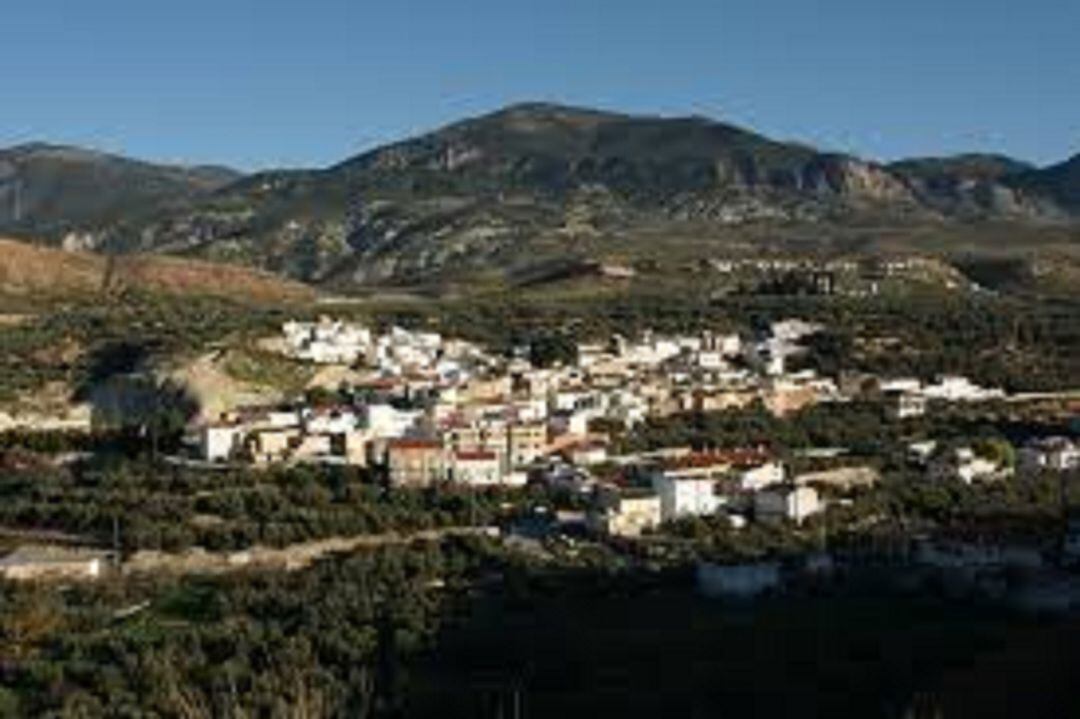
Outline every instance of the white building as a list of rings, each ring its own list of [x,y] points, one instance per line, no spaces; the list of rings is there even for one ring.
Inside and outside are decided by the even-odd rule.
[[[986,389],[972,383],[968,378],[960,376],[943,376],[936,385],[928,385],[922,390],[926,398],[955,402],[968,401],[981,401],[1004,398],[1004,392],[999,389]]]
[[[47,546],[24,546],[0,559],[0,578],[11,581],[92,580],[99,578],[103,572],[106,555],[100,552]]]
[[[930,462],[929,471],[931,479],[942,480],[955,479],[967,484],[982,480],[992,480],[1004,477],[1011,473],[1011,469],[1002,466],[991,459],[979,456],[969,447],[962,447],[944,452]]]
[[[348,409],[336,409],[332,410],[314,410],[304,413],[304,425],[306,433],[321,434],[342,435],[355,430],[359,424],[359,419],[353,411]]]
[[[214,424],[203,427],[201,434],[201,453],[204,460],[212,462],[225,461],[231,458],[240,447],[243,436],[242,427],[233,424],[221,425]]]
[[[809,517],[825,509],[816,489],[808,486],[795,487],[782,485],[761,491],[754,495],[754,505],[755,517],[760,521],[788,520],[800,524]]]
[[[1029,471],[1049,470],[1054,471],[1067,471],[1080,468],[1080,445],[1065,437],[1050,437],[1031,442],[1020,450],[1018,460],[1022,469]]]
[[[596,532],[610,536],[631,537],[638,537],[645,531],[657,527],[661,522],[661,504],[659,496],[652,494],[622,494],[617,488],[605,487],[598,492],[595,504],[588,516],[588,525]]]
[[[723,502],[716,492],[716,484],[714,480],[706,478],[670,476],[662,472],[653,476],[653,487],[660,499],[662,521],[669,521],[683,517],[694,516],[708,516],[714,514]]]
[[[738,486],[742,491],[756,492],[771,486],[783,483],[786,477],[786,471],[782,462],[772,461],[759,466],[744,470],[738,475]]]
[[[886,414],[892,419],[897,420],[920,417],[926,414],[928,401],[926,397],[919,392],[903,391],[889,391],[885,395]]]
[[[452,455],[450,465],[450,481],[470,486],[494,486],[502,483],[502,466],[501,459],[498,453],[487,451],[459,451]]]
[[[423,412],[399,410],[389,404],[373,404],[367,406],[365,410],[366,420],[366,427],[370,434],[377,437],[390,438],[398,438],[406,436],[417,424],[423,416]]]

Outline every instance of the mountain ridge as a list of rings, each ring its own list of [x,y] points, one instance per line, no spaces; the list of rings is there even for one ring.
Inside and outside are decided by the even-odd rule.
[[[354,155],[326,168],[264,171],[218,183],[159,170],[136,198],[103,203],[109,210],[81,222],[52,222],[90,234],[88,245],[122,251],[165,252],[253,265],[310,282],[350,286],[387,282],[412,282],[464,272],[508,272],[541,254],[590,253],[618,251],[619,238],[634,238],[647,230],[658,234],[695,231],[711,237],[730,228],[791,222],[824,228],[866,222],[902,227],[916,224],[997,221],[1031,224],[1074,222],[1080,213],[1080,157],[1044,169],[996,154],[973,154],[883,163],[792,142],[779,142],[745,128],[698,116],[656,117],[536,102],[520,103]],[[125,213],[114,208],[129,201],[139,207]],[[0,170],[0,206],[4,205],[3,174]]]

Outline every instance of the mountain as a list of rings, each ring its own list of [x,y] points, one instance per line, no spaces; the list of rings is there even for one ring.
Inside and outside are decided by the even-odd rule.
[[[1060,207],[1075,214],[1080,214],[1080,153],[1067,161],[1039,171],[1025,172],[1011,179],[1013,185],[1036,196],[1047,198]]]
[[[1071,222],[1080,213],[1080,189],[1076,160],[1044,170],[995,154],[923,158],[886,165],[766,137],[746,129],[700,117],[653,117],[529,102],[456,123],[430,133],[371,150],[324,169],[270,171],[235,179],[232,173],[152,166],[110,157],[105,165],[117,168],[117,180],[80,198],[79,181],[53,180],[52,203],[39,201],[34,221],[62,228],[92,229],[95,242],[122,251],[167,253],[254,266],[342,290],[366,286],[501,281],[555,261],[702,259],[726,248],[846,250],[875,247],[880,237],[892,248],[909,234],[925,245],[927,234],[969,233],[972,223],[1008,223],[1024,229]]]
[[[198,206],[197,211],[172,215],[139,233],[138,249],[190,253],[221,260],[249,262],[307,280],[340,284],[422,281],[433,275],[513,268],[540,255],[576,253],[572,240],[615,236],[669,223],[701,222],[723,228],[758,221],[816,221],[865,211],[902,215],[921,211],[905,182],[877,164],[792,143],[777,142],[749,131],[703,118],[654,118],[536,103],[515,106],[368,152],[323,170],[261,173],[242,179]]]
[[[904,190],[878,167],[844,156],[823,154],[805,146],[776,142],[737,127],[697,117],[667,119],[632,116],[544,104],[517,105],[484,117],[459,123],[436,133],[387,147],[348,161],[332,170],[374,190],[407,187],[414,192],[502,193],[516,191],[536,192],[551,197],[564,197],[582,187],[601,186],[623,197],[657,205],[687,194],[706,194],[725,189],[771,192],[804,192],[822,196],[846,194],[863,199],[901,199]]]
[[[950,217],[975,218],[983,216],[999,216],[1032,217],[1038,215],[1038,208],[1009,184],[1011,180],[1025,173],[1033,172],[1037,169],[1026,163],[1005,156],[989,154],[966,154],[951,157],[910,159],[891,164],[887,169],[903,179],[922,204]]]
[[[224,167],[189,167],[152,164],[80,148],[36,143],[0,150],[0,231],[59,239],[68,233],[87,233],[104,226],[133,221],[164,209],[177,207],[232,183],[240,177],[239,173]]]

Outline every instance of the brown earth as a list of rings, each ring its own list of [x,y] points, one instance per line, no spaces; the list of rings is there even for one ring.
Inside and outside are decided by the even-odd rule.
[[[113,292],[126,289],[171,294],[220,296],[240,301],[269,302],[314,300],[315,292],[306,285],[281,279],[271,274],[236,266],[154,255],[127,255],[111,259],[99,254],[58,250],[0,238],[0,295],[54,297]]]

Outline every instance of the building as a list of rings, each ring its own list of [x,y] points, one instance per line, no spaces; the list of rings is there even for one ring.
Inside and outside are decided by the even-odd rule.
[[[982,401],[1004,398],[1004,392],[999,389],[987,389],[974,384],[967,377],[957,376],[945,376],[940,378],[937,384],[924,387],[923,392],[927,398],[953,402]]]
[[[107,554],[95,551],[47,546],[24,546],[0,559],[0,578],[11,581],[90,580],[98,579],[104,571]]]
[[[809,517],[820,512],[824,509],[817,490],[808,486],[780,485],[761,491],[754,495],[754,507],[755,517],[760,521],[777,521],[786,520],[801,524]]]
[[[363,467],[368,465],[369,436],[366,432],[358,431],[344,433],[338,438],[341,444],[340,453],[345,459],[346,463],[350,465]]]
[[[786,477],[786,471],[784,466],[781,462],[772,461],[744,470],[738,476],[738,486],[742,491],[755,492],[784,482]]]
[[[548,434],[547,425],[541,421],[532,423],[518,424],[511,425],[508,432],[508,447],[507,456],[509,468],[519,467],[527,465],[546,454],[548,445]]]
[[[487,451],[458,451],[451,455],[449,470],[449,479],[453,482],[471,486],[491,486],[501,484],[503,479],[502,464],[498,453]]]
[[[1026,471],[1067,471],[1080,469],[1080,445],[1065,437],[1048,437],[1031,442],[1021,449],[1018,455],[1018,462],[1021,468]]]
[[[707,477],[687,477],[671,476],[661,472],[653,476],[653,487],[660,499],[662,521],[669,521],[683,517],[694,516],[706,516],[714,514],[722,503],[716,491],[716,481]]]
[[[295,429],[269,429],[256,432],[248,439],[249,453],[254,461],[258,463],[270,463],[284,460],[289,454],[293,446],[301,440],[301,430]]]
[[[205,426],[202,430],[200,444],[202,457],[207,461],[214,462],[230,460],[241,447],[242,431],[241,426],[230,424],[213,424]]]
[[[853,466],[800,474],[793,479],[793,483],[798,486],[830,487],[844,491],[874,487],[880,480],[880,474],[871,466]]]
[[[416,411],[399,410],[388,404],[372,404],[367,406],[365,411],[366,427],[373,436],[389,438],[404,437],[417,423],[423,414]]]
[[[446,476],[446,459],[442,443],[433,440],[397,439],[389,442],[387,446],[387,466],[390,485],[397,487],[422,487],[443,481]]]
[[[604,443],[591,441],[577,443],[566,450],[570,460],[573,464],[581,466],[590,466],[602,464],[608,460],[607,448]]]
[[[290,454],[294,459],[309,461],[327,458],[333,455],[334,443],[330,435],[320,434],[307,434],[302,436],[291,450]]]
[[[638,537],[644,532],[660,525],[662,517],[660,496],[650,493],[623,493],[613,487],[603,487],[596,494],[595,503],[588,516],[588,524],[593,531],[603,535],[619,537]]]
[[[926,414],[928,402],[926,397],[922,393],[900,390],[886,392],[884,398],[886,415],[891,419],[899,420],[924,416]]]
[[[1011,475],[1011,468],[1004,467],[992,459],[979,456],[969,447],[962,447],[944,451],[930,461],[928,469],[930,478],[937,480],[958,480],[966,484],[970,484],[975,481],[987,481],[999,479]]]

